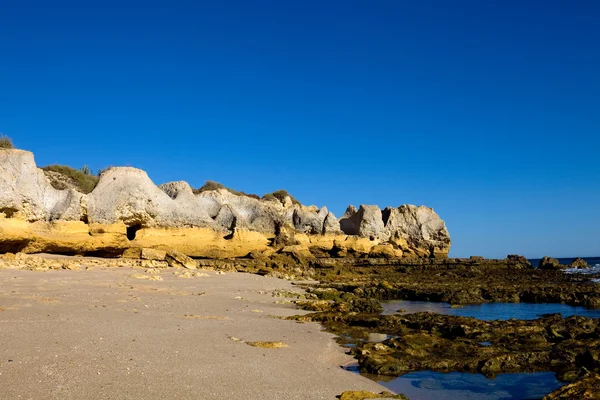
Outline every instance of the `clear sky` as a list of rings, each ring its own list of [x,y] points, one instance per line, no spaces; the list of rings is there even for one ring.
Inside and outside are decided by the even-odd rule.
[[[592,256],[600,253],[600,1],[376,1],[285,1],[59,1],[0,0],[0,131],[12,137],[18,147],[34,151],[39,166],[56,163],[79,167],[85,164],[95,170],[110,165],[130,165],[145,169],[157,184],[184,179],[196,188],[209,178],[239,190],[261,194],[284,187],[305,204],[327,205],[339,217],[348,204],[423,204],[433,207],[446,222],[453,240],[452,256],[480,255],[499,258],[514,252],[530,256]]]

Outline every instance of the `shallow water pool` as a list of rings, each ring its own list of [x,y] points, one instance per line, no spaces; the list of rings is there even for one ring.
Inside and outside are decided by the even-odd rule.
[[[578,315],[593,318],[600,318],[600,310],[594,310],[562,304],[544,303],[537,304],[531,303],[488,303],[477,305],[467,305],[456,308],[452,307],[447,303],[440,303],[421,301],[413,301],[396,300],[381,302],[384,309],[383,314],[397,314],[413,313],[427,311],[443,314],[477,318],[483,320],[506,320],[512,318],[526,320],[539,318],[543,314],[560,313],[564,318],[573,315]]]
[[[449,400],[524,400],[540,399],[563,385],[556,378],[552,372],[511,374],[501,374],[492,379],[487,378],[480,374],[456,373],[442,373],[427,371],[422,371],[406,374],[397,378],[385,380],[380,376],[367,376],[397,393],[403,393],[411,399],[428,400],[436,400],[440,399]]]

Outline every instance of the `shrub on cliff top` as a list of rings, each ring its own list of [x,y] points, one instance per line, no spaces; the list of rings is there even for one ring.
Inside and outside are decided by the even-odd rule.
[[[271,193],[267,194],[263,196],[263,199],[268,200],[276,199],[277,200],[283,204],[285,200],[286,197],[290,197],[291,200],[293,204],[300,205],[301,203],[287,192],[286,190],[278,190]]]
[[[13,149],[14,147],[14,146],[11,139],[8,137],[4,135],[1,135],[0,138],[0,149]]]
[[[99,180],[99,178],[91,173],[91,170],[85,166],[79,170],[66,166],[60,165],[51,165],[41,168],[45,171],[53,172],[62,175],[63,179],[50,179],[50,182],[55,189],[62,190],[71,187],[80,192],[86,194],[90,193],[96,186]]]
[[[244,192],[235,190],[227,187],[217,182],[208,180],[203,186],[197,189],[193,189],[193,193],[197,195],[198,194],[208,191],[213,191],[223,189],[235,195],[240,196],[244,196],[256,199],[260,199],[259,195],[252,194],[248,194]]]

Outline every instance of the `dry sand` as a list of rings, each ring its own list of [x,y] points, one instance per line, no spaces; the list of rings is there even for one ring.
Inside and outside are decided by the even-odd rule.
[[[275,304],[283,298],[272,297],[271,292],[276,289],[299,290],[286,281],[242,273],[218,274],[209,271],[206,276],[180,278],[173,273],[185,272],[171,269],[155,274],[132,268],[97,268],[92,270],[35,272],[0,268],[0,399],[332,399],[346,390],[366,390],[379,392],[386,389],[376,383],[339,367],[353,361],[318,324],[287,321],[272,317],[300,314],[291,304]],[[251,345],[246,342],[283,342],[268,344],[269,348]]]

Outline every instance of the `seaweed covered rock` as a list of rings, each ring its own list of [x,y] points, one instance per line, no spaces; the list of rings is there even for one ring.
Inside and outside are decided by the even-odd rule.
[[[408,397],[401,395],[395,395],[389,392],[376,393],[365,391],[347,391],[338,396],[339,400],[354,400],[377,399],[393,399],[408,400]]]
[[[387,315],[343,313],[330,310],[298,317],[304,321],[320,321],[330,331],[339,335],[366,337],[365,333],[382,333],[392,336],[382,342],[370,342],[359,339],[353,342],[356,346],[353,352],[357,358],[362,372],[381,375],[398,376],[408,372],[427,370],[442,372],[460,372],[481,373],[490,377],[502,373],[546,371],[553,371],[561,381],[574,381],[587,371],[600,372],[600,341],[597,336],[600,331],[598,319],[574,316],[563,319],[559,314],[546,316],[535,320],[500,320],[490,321],[424,312],[402,315]]]
[[[519,269],[525,268],[527,269],[532,268],[532,265],[526,257],[519,255],[511,254],[513,255],[508,255],[505,261],[506,261],[507,265],[512,268]]]
[[[573,383],[564,386],[556,390],[542,399],[543,400],[564,400],[583,399],[596,400],[600,399],[600,375],[595,373],[590,373],[583,378]]]

